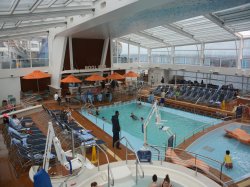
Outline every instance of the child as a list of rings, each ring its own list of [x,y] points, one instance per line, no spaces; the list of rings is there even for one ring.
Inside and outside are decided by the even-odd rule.
[[[226,150],[226,154],[224,158],[224,163],[226,168],[228,169],[232,169],[233,167],[232,160],[230,155],[230,151],[228,150]]]

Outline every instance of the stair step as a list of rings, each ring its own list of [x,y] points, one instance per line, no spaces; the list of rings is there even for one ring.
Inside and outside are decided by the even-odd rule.
[[[111,168],[112,173],[115,181],[117,180],[121,180],[126,178],[130,178],[132,175],[131,171],[130,170],[127,166],[119,166],[121,167],[117,167]]]

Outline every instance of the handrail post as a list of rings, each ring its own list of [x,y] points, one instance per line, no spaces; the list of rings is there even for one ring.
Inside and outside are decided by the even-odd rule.
[[[72,145],[72,157],[75,158],[75,152],[74,139],[74,133],[72,129],[71,131]]]
[[[110,176],[109,178],[110,174],[109,171],[110,173],[110,168],[108,164],[108,187],[110,187]]]
[[[127,140],[126,143],[126,165],[127,163],[127,159],[128,155],[127,151],[128,153],[127,148]]]
[[[197,164],[196,163],[197,159],[197,155],[195,153],[195,169],[196,173],[195,171],[196,175],[197,177]]]
[[[99,164],[100,166],[99,161],[99,147],[97,147],[97,151],[98,157],[97,156],[98,160],[98,171],[100,171],[100,169]]]
[[[138,182],[138,161],[136,159],[136,185]]]
[[[223,164],[221,164],[220,173],[220,178],[221,180],[222,176]]]

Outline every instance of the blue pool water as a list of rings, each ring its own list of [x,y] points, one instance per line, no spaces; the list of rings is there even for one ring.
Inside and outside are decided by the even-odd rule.
[[[241,128],[245,127],[238,123],[233,123],[235,124],[230,124],[215,130],[198,139],[191,145],[186,150],[193,152],[210,157],[223,163],[224,156],[226,150],[230,150],[233,163],[233,170],[228,170],[224,167],[222,172],[229,176],[235,181],[241,180],[250,176],[250,146],[239,142],[237,139],[225,137],[225,133],[224,129],[232,130],[236,128]],[[205,159],[204,161],[218,169],[220,169],[218,164],[209,163]],[[247,131],[250,133],[250,130]]]
[[[111,135],[112,135],[112,131],[111,118],[114,114],[117,109],[120,113],[119,118],[122,132],[121,133],[121,137],[124,136],[132,143],[136,150],[142,148],[144,135],[142,131],[142,122],[139,120],[134,120],[130,117],[131,111],[139,118],[144,117],[142,118],[146,119],[151,109],[151,105],[147,103],[144,103],[140,106],[134,102],[127,102],[129,103],[116,104],[118,105],[99,108],[100,110],[100,115],[97,117],[93,116],[82,111],[83,116],[84,115],[94,123]],[[216,119],[198,115],[165,107],[161,107],[160,111],[162,120],[166,120],[168,121],[162,125],[170,127],[171,131],[176,134],[176,143],[177,145],[182,142],[184,137],[191,136],[193,130],[198,128],[206,124],[216,124],[222,121]],[[153,116],[147,128],[148,136],[148,143],[152,145],[166,146],[167,139],[170,135],[163,131],[155,125],[155,116]],[[105,121],[101,119],[105,116]]]

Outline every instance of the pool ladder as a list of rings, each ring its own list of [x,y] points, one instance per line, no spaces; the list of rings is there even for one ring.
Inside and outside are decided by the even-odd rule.
[[[128,162],[128,156],[130,155],[134,155],[136,158],[136,185],[138,182],[138,174],[141,174],[141,176],[139,177],[144,178],[144,171],[142,167],[136,152],[135,151],[135,150],[131,144],[127,139],[126,137],[123,137],[121,138],[114,143],[115,146],[113,147],[116,147],[116,145],[117,143],[122,141],[124,139],[126,142],[126,146],[125,144],[126,150],[126,165]],[[128,145],[133,153],[129,154],[128,153]],[[115,148],[114,148],[114,158],[116,158],[116,152],[115,154],[116,148]],[[141,173],[139,173],[139,171],[138,166],[139,166]]]
[[[168,147],[166,146],[148,145],[148,147],[153,149],[153,150],[157,152],[156,154],[152,153],[152,156],[157,156],[157,160],[162,164],[162,162],[166,160],[170,159],[172,158],[166,155],[166,151],[167,149],[171,149],[173,151],[177,151],[186,153],[192,155],[195,161],[194,165],[193,166],[195,169],[195,175],[197,176],[198,169],[201,169],[195,164],[197,164],[197,160],[200,158],[202,158],[211,162],[218,164],[220,168],[219,172],[219,176],[217,176],[214,174],[210,172],[206,172],[212,179],[218,182],[224,187],[228,187],[228,185],[230,182],[231,181],[224,182],[222,179],[223,171],[222,173],[223,167],[223,163],[220,162],[214,159],[192,152],[181,149]],[[178,159],[178,161],[183,162],[185,165],[185,161],[181,159]],[[165,151],[162,153],[163,149]]]

